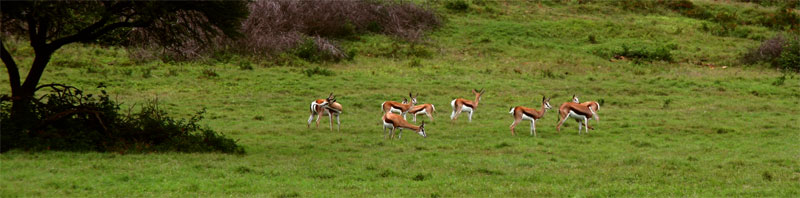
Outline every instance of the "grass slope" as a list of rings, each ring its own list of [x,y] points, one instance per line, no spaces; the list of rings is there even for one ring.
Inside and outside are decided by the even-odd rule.
[[[599,5],[552,5],[523,2],[487,2],[471,4],[468,12],[441,11],[448,20],[445,26],[431,35],[428,43],[414,46],[373,34],[343,44],[359,53],[352,62],[317,64],[299,62],[293,66],[275,66],[273,62],[255,61],[253,70],[240,69],[241,60],[185,63],[131,62],[123,49],[74,44],[57,52],[41,83],[62,82],[81,87],[92,93],[100,82],[108,86],[107,91],[131,107],[156,97],[168,111],[179,117],[188,117],[201,108],[208,108],[204,124],[237,139],[246,147],[247,155],[162,153],[124,155],[109,153],[28,152],[14,151],[0,155],[0,197],[125,196],[259,196],[296,197],[343,196],[413,197],[646,196],[792,196],[800,195],[800,116],[800,80],[792,74],[779,84],[781,73],[762,67],[735,66],[737,56],[760,41],[740,38],[714,36],[700,28],[704,22],[671,14],[651,15],[624,12],[616,8]],[[507,129],[513,120],[507,109],[518,104],[539,109],[541,95],[550,96],[555,107],[577,93],[583,101],[604,100],[599,112],[602,119],[588,135],[577,135],[577,125],[570,120],[560,133],[555,131],[556,115],[552,109],[537,124],[538,138],[527,135],[528,123],[522,123],[513,137]],[[403,140],[382,140],[379,105],[386,100],[399,100],[409,92],[419,92],[419,102],[436,104],[435,122],[425,126],[430,136],[425,139],[406,130]],[[304,127],[310,101],[334,91],[344,106],[341,133],[330,132],[325,124],[318,129]],[[598,50],[616,50],[623,44],[646,46],[675,44],[674,62],[612,62],[596,54]],[[456,124],[449,123],[449,101],[460,96],[472,100],[471,88],[487,89],[471,124],[463,114]],[[30,65],[32,51],[23,42],[9,44],[20,65]],[[304,71],[317,66],[330,69],[335,75],[307,75]],[[596,36],[597,44],[588,42],[589,35]],[[719,65],[714,70],[697,63]],[[8,86],[1,86],[0,92],[9,93]],[[3,74],[0,83],[9,83]],[[775,34],[764,28],[762,34]]]

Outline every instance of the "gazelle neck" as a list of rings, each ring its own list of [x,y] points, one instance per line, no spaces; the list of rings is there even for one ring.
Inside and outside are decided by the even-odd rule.
[[[416,132],[417,132],[421,129],[420,128],[419,126],[415,126],[407,122],[402,122],[404,123],[396,123],[396,127],[397,126],[404,128],[410,129]]]
[[[543,102],[541,105],[541,109],[542,115],[547,111],[546,105],[547,104]]]

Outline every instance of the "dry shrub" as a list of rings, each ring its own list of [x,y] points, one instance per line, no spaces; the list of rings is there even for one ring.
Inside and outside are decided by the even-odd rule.
[[[419,41],[423,36],[423,32],[437,27],[440,23],[434,12],[411,3],[406,2],[396,3],[383,3],[371,1],[297,1],[263,0],[250,3],[250,16],[243,22],[242,31],[245,36],[238,41],[237,49],[241,52],[256,54],[266,53],[271,54],[285,51],[299,47],[310,37],[319,52],[335,59],[346,58],[346,53],[331,39],[338,38],[351,38],[361,33],[372,32],[390,35],[410,41]]]
[[[424,31],[438,27],[441,23],[433,11],[408,2],[385,2],[364,0],[344,1],[300,1],[278,0],[259,0],[249,3],[249,17],[242,22],[241,31],[243,37],[233,38],[223,37],[216,33],[203,34],[193,30],[204,28],[208,19],[191,12],[180,13],[174,19],[166,20],[171,23],[157,23],[152,27],[135,29],[130,36],[132,46],[147,50],[157,45],[160,50],[155,51],[162,59],[183,60],[196,58],[213,53],[228,52],[260,56],[278,54],[284,52],[297,53],[297,51],[318,53],[312,61],[329,60],[339,60],[350,56],[333,40],[354,38],[359,34],[370,32],[389,35],[412,42],[416,42],[422,40]],[[142,53],[133,53],[135,59],[146,59],[146,55]],[[312,42],[316,49],[297,49],[307,47],[308,40]]]
[[[757,62],[767,62],[774,65],[778,63],[774,62],[779,58],[787,41],[782,35],[778,35],[770,39],[763,41],[761,45],[757,48],[750,49],[750,51],[743,55],[741,61],[745,64],[753,64]]]

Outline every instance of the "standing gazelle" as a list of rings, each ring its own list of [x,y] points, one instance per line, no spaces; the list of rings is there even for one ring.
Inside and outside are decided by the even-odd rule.
[[[455,121],[462,111],[465,111],[469,113],[469,120],[471,123],[472,117],[472,116],[478,105],[480,101],[481,97],[484,93],[484,90],[482,89],[478,91],[474,89],[473,88],[472,93],[475,94],[475,98],[474,102],[472,101],[461,98],[458,98],[451,101],[451,106],[453,110],[450,117],[452,121]]]
[[[599,117],[597,113],[597,112],[599,109],[599,103],[595,101],[591,101],[580,103],[578,97],[574,95],[573,96],[573,101],[574,103],[578,103],[584,106],[587,106],[591,112],[596,122],[599,122]]]
[[[411,108],[408,112],[412,114],[414,116],[413,120],[415,124],[417,119],[416,120],[418,114],[423,114],[427,115],[427,116],[432,123],[433,121],[432,113],[436,112],[435,111],[435,108],[433,104],[421,104],[423,105],[418,105]]]
[[[509,112],[514,116],[514,122],[510,125],[511,135],[515,135],[514,130],[517,124],[519,124],[521,120],[531,120],[531,135],[536,136],[535,121],[542,118],[547,110],[552,108],[549,102],[549,99],[543,96],[542,101],[542,110],[540,111],[522,106],[512,107]]]
[[[405,101],[401,103],[393,101],[387,101],[383,103],[382,104],[382,110],[384,114],[391,112],[398,113],[402,115],[403,119],[405,119],[408,112],[413,106],[417,103],[416,96],[412,96],[412,93],[409,93],[409,96],[411,99],[410,103],[406,102],[405,98],[404,100]]]
[[[315,114],[317,115],[316,124],[317,128],[319,127],[320,117],[324,114],[329,115],[330,130],[332,130],[332,120],[334,115],[337,120],[337,132],[339,131],[340,125],[340,121],[339,116],[342,112],[342,108],[341,104],[337,103],[334,95],[331,93],[328,98],[322,99],[318,99],[312,102],[310,106],[310,116],[307,123],[307,127],[310,127],[310,125],[313,120]]]
[[[561,105],[559,109],[559,119],[557,127],[557,131],[560,131],[560,127],[567,118],[570,117],[576,120],[579,124],[579,135],[582,127],[585,126],[586,134],[590,128],[588,125],[588,119],[592,119],[594,114],[592,110],[587,106],[582,105],[578,103],[572,102],[566,102]]]
[[[414,131],[424,137],[428,137],[424,129],[425,124],[423,120],[421,126],[415,126],[409,123],[403,118],[399,115],[390,113],[387,113],[383,115],[382,119],[384,131],[384,140],[387,136],[386,131],[387,128],[391,128],[390,133],[390,139],[393,139],[396,129],[398,135],[398,139],[401,139],[401,135],[402,129],[409,129]]]

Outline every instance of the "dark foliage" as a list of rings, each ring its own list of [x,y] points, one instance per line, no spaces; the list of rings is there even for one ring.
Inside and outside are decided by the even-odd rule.
[[[451,1],[446,1],[444,7],[450,10],[463,12],[469,9],[469,3],[463,0],[453,0]]]
[[[746,53],[742,55],[741,60],[742,64],[752,64],[760,62],[767,63],[774,67],[784,69],[800,71],[800,37],[796,36],[790,39],[788,39],[782,35],[778,35],[770,39],[763,41],[759,47],[751,49]]]
[[[177,120],[168,116],[165,111],[159,109],[156,100],[144,105],[138,113],[121,113],[119,104],[109,99],[104,90],[101,95],[85,94],[79,89],[69,86],[53,84],[42,86],[52,88],[53,92],[29,103],[31,112],[22,115],[32,115],[27,117],[20,116],[10,117],[10,104],[5,100],[1,102],[0,125],[2,132],[2,151],[13,149],[36,150],[92,151],[111,152],[152,152],[163,151],[244,153],[244,149],[233,140],[207,128],[202,127],[197,124],[202,118],[203,110],[188,120]]]
[[[787,42],[785,37],[781,35],[778,35],[770,39],[763,41],[759,47],[749,50],[749,52],[743,55],[741,61],[745,64],[753,64],[759,62],[766,62],[775,65],[777,64],[777,60],[780,56],[783,51],[784,46]]]
[[[419,41],[423,36],[423,32],[439,26],[441,22],[433,11],[418,6],[408,2],[387,2],[359,0],[355,1],[296,1],[265,0],[252,2],[250,6],[250,14],[241,27],[245,37],[237,41],[236,51],[254,54],[273,54],[282,52],[293,51],[302,58],[313,61],[326,60],[336,61],[345,58],[352,58],[331,39],[352,39],[363,33],[376,33],[390,35],[409,41]],[[317,48],[312,50],[311,43]],[[318,55],[311,55],[307,53],[315,53]]]
[[[669,45],[653,47],[643,46],[630,46],[623,44],[620,50],[615,52],[615,55],[623,56],[629,58],[633,58],[643,60],[652,61],[656,60],[665,61],[673,61],[671,50],[675,50],[677,46],[673,45]]]

